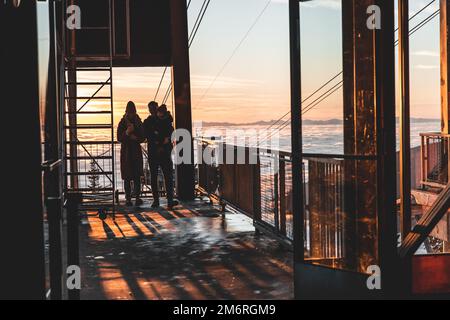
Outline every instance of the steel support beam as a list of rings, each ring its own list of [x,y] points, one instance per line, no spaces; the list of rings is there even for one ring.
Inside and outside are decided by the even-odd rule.
[[[401,200],[400,215],[402,240],[411,230],[411,157],[410,134],[410,85],[409,30],[409,0],[398,0],[399,41],[398,49],[399,57],[399,63],[400,115],[400,194]]]
[[[67,30],[64,24],[64,31],[67,37],[69,52],[65,52],[66,56],[68,56],[68,69],[67,74],[68,82],[71,83],[65,90],[67,89],[67,96],[73,99],[68,99],[67,104],[69,131],[69,136],[70,137],[65,137],[65,141],[68,138],[70,143],[69,147],[70,165],[70,172],[74,173],[78,172],[78,162],[76,159],[78,155],[78,147],[76,143],[78,139],[77,120],[77,115],[76,113],[78,108],[77,104],[78,100],[76,99],[77,95],[77,74],[76,67],[77,69],[76,54],[76,30]],[[78,177],[75,174],[70,177],[70,189],[79,189]],[[76,4],[74,0],[67,0],[63,2],[68,6]],[[66,167],[67,163],[65,163]]]
[[[190,71],[188,38],[188,26],[186,4],[186,0],[170,0],[171,8],[172,46],[172,75],[173,91],[175,107],[175,119],[176,129],[183,129],[189,132],[192,138],[192,122],[191,99]],[[182,200],[190,200],[194,199],[195,189],[193,155],[193,142],[192,139],[188,142],[190,149],[183,152],[190,152],[191,163],[182,164],[177,166],[176,184],[178,197]]]
[[[0,299],[45,299],[45,253],[43,228],[41,134],[40,128],[39,93],[38,43],[36,1],[21,1],[17,9],[11,5],[12,1],[0,1],[0,72],[2,117],[5,137],[2,148],[5,152],[2,160],[2,165],[9,179],[4,179],[2,197],[9,205],[2,216],[2,229],[0,243],[2,255],[0,282]],[[26,185],[26,192],[22,192],[24,187]]]
[[[51,298],[53,300],[61,300],[63,296],[62,291],[63,270],[62,263],[62,213],[61,190],[61,168],[62,166],[60,148],[60,99],[59,95],[60,89],[59,84],[62,79],[60,79],[60,58],[61,54],[57,48],[56,19],[56,3],[53,1],[49,1],[49,22],[50,30],[49,39],[50,43],[48,77],[47,98],[45,112],[45,140],[44,142],[45,160],[48,164],[44,174],[45,200],[46,204],[48,221],[49,247],[49,263]]]
[[[398,35],[399,39],[398,52],[399,61],[398,66],[399,84],[400,128],[400,159],[399,163],[400,173],[400,198],[401,202],[400,209],[400,224],[401,240],[404,240],[411,230],[412,217],[411,216],[411,157],[410,134],[410,63],[409,40],[409,0],[398,0],[398,22],[399,28]],[[412,277],[412,260],[408,258],[403,260],[402,269],[402,279],[403,287],[409,291],[411,290],[410,285]]]
[[[291,111],[291,137],[292,159],[292,184],[293,206],[293,232],[294,264],[299,264],[304,262],[304,211],[302,163],[302,116],[301,111],[302,105],[301,100],[301,76],[300,21],[300,8],[298,0],[289,0],[289,17],[290,51]],[[298,287],[299,279],[299,272],[295,271],[294,278],[294,289],[295,297],[299,299],[301,288]]]
[[[354,39],[354,7],[350,0],[347,5],[342,5],[342,24],[343,68],[343,113],[344,135],[344,155],[356,155],[355,146],[355,90]],[[343,244],[345,248],[343,260],[343,266],[350,270],[356,270],[358,261],[355,257],[357,256],[355,235],[357,230],[356,223],[357,219],[356,214],[356,202],[354,196],[356,188],[355,171],[355,161],[344,160],[344,212],[345,216],[344,223],[344,227],[346,236]]]
[[[395,100],[395,49],[394,44],[395,36],[395,10],[393,1],[376,0],[375,4],[381,9],[381,28],[375,31],[375,99],[377,154],[377,207],[378,237],[377,241],[379,265],[382,271],[382,295],[387,298],[399,295],[400,289],[398,283],[399,271],[399,259],[397,251],[397,211],[396,200],[397,196],[396,179],[396,123]]]
[[[347,155],[366,156],[376,156],[376,161],[357,160],[345,166],[345,192],[350,192],[345,198],[345,207],[347,218],[347,235],[352,231],[355,236],[347,241],[351,256],[347,262],[348,267],[354,266],[358,272],[366,272],[369,265],[378,264],[383,272],[383,292],[389,295],[393,292],[398,261],[396,251],[396,193],[395,104],[395,60],[394,37],[394,2],[375,0],[350,0],[342,2],[343,17],[344,99],[344,150]],[[379,8],[381,15],[375,19],[380,19],[381,29],[368,29],[368,8],[374,5]]]
[[[440,0],[440,47],[441,57],[440,61],[441,65],[441,116],[442,125],[441,128],[443,134],[450,134],[450,71],[449,66],[450,58],[449,54],[450,46],[449,28],[450,18],[450,0]]]
[[[80,214],[79,207],[82,201],[82,194],[78,193],[72,193],[70,192],[66,194],[67,224],[67,262],[68,266],[80,266],[79,249],[79,236]],[[80,300],[81,291],[75,288],[73,289],[68,289],[68,300]]]
[[[375,32],[367,28],[367,8],[374,4],[374,0],[352,1],[342,1],[343,19],[343,48],[344,68],[343,72],[344,86],[344,150],[347,155],[376,155],[377,151],[375,95]],[[346,222],[347,246],[346,263],[348,267],[364,273],[369,265],[376,264],[377,250],[377,231],[376,184],[375,180],[377,169],[376,161],[346,161],[345,168],[345,193]]]

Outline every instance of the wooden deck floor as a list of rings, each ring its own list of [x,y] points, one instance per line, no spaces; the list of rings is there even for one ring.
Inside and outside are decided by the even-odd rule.
[[[127,215],[119,214],[114,222],[110,217],[103,222],[95,216],[86,216],[81,227],[81,263],[83,278],[82,299],[293,299],[293,286],[292,255],[275,241],[263,235],[255,235],[251,220],[245,216],[227,212],[224,219],[215,208],[200,202],[193,202],[170,212],[163,209],[153,212],[148,205],[140,209],[122,210]]]

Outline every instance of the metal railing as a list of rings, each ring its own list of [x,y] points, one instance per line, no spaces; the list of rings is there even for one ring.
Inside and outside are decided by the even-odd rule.
[[[327,265],[334,266],[342,263],[339,260],[346,256],[346,242],[345,237],[346,225],[346,217],[344,207],[345,186],[344,171],[344,160],[340,159],[313,157],[309,158],[305,157],[305,164],[307,168],[306,178],[304,182],[306,208],[305,213],[305,255],[307,259]]]
[[[120,142],[113,142],[117,146],[114,149],[115,154],[113,167],[107,162],[111,157],[112,153],[111,142],[107,141],[96,141],[95,143],[85,142],[79,144],[77,153],[78,155],[76,159],[79,173],[77,175],[77,182],[80,190],[82,190],[88,199],[90,193],[96,193],[112,189],[116,191],[116,195],[121,195],[125,193],[123,180],[120,175]],[[145,144],[142,144],[142,148],[144,161],[144,175],[141,181],[142,196],[144,197],[152,195],[150,175],[149,158]],[[165,196],[165,188],[164,179],[161,170],[159,170],[158,181],[159,192],[161,196]],[[66,157],[67,166],[70,166],[70,157]],[[66,177],[69,186],[71,181]],[[113,189],[112,183],[113,180],[115,184]],[[113,174],[117,179],[112,179]]]
[[[424,187],[433,187],[442,188],[446,186],[449,181],[449,175],[450,173],[448,169],[449,165],[450,135],[438,133],[422,133],[421,136],[421,182]]]
[[[349,155],[303,154],[303,164],[304,232],[305,260],[311,263],[342,269],[360,272],[365,272],[364,266],[377,262],[377,252],[374,244],[377,240],[376,218],[377,214],[377,200],[375,194],[376,182],[376,156],[366,155]],[[292,194],[292,159],[290,153],[228,145],[221,141],[209,140],[199,140],[196,151],[208,154],[210,161],[198,164],[199,189],[220,199],[223,203],[230,204],[251,217],[257,230],[270,233],[283,243],[291,245],[293,241],[293,201],[297,201]],[[257,155],[254,164],[233,163],[222,161],[231,149],[248,157]]]
[[[282,152],[267,150],[258,151],[261,175],[260,199],[261,205],[261,213],[260,220],[256,222],[262,225],[268,227],[281,236],[289,240],[293,239],[292,190],[292,162],[291,155],[286,152]]]
[[[220,201],[236,207],[253,218],[260,216],[260,176],[259,163],[255,161],[247,161],[251,159],[258,159],[255,156],[255,150],[247,147],[233,146],[212,140],[196,139],[195,147],[197,156],[198,189],[206,194],[216,196]],[[237,160],[243,157],[245,157],[245,161]]]
[[[272,232],[289,243],[293,240],[293,208],[292,179],[292,159],[290,153],[271,150],[254,149],[247,147],[230,146],[218,141],[200,139],[197,145],[197,150],[207,155],[211,155],[209,163],[202,163],[198,165],[199,188],[209,194],[213,194],[226,203],[231,204],[242,210],[253,219],[256,227]],[[330,259],[340,259],[344,254],[344,216],[343,212],[344,180],[344,161],[326,157],[315,156],[305,159],[303,165],[304,196],[305,200],[305,252],[312,258],[325,260]],[[226,150],[234,150],[236,155],[239,151],[247,157],[256,154],[257,159],[254,164],[225,163],[219,160],[225,158]]]

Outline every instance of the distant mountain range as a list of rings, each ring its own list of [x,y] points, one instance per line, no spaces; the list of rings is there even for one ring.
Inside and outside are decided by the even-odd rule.
[[[276,120],[269,121],[260,121],[245,123],[218,122],[202,122],[203,127],[224,127],[247,126],[269,126],[282,123],[287,120],[280,121]],[[343,121],[339,119],[330,119],[326,120],[303,120],[303,125],[342,125]],[[411,122],[417,123],[421,123],[440,122],[440,119],[416,118],[411,118]],[[397,118],[397,122],[400,120]]]

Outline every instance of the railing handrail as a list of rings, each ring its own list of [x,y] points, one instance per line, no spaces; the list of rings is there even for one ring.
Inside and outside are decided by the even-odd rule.
[[[420,136],[423,137],[435,137],[446,138],[450,138],[450,134],[447,134],[439,132],[428,132],[424,133],[420,133]]]
[[[260,155],[269,156],[275,155],[282,159],[279,160],[290,162],[292,158],[292,153],[290,152],[273,149],[262,148],[258,147],[245,146],[233,145],[225,143],[224,140],[219,140],[207,139],[200,137],[198,137],[193,139],[195,140],[208,145],[216,145],[220,144],[226,147],[239,148],[244,148],[250,150],[256,150]],[[377,155],[354,155],[332,154],[308,153],[302,153],[303,158],[307,160],[320,160],[322,161],[329,160],[334,162],[344,160],[357,160],[364,161],[377,160]]]

